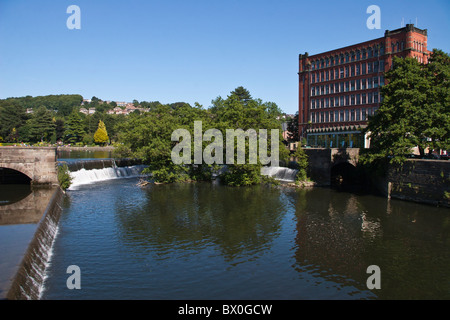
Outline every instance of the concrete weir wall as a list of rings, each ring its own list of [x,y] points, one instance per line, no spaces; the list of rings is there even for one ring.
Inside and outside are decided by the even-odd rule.
[[[6,300],[35,300],[40,299],[43,283],[45,279],[45,270],[50,258],[53,242],[56,236],[58,228],[58,224],[62,211],[61,207],[64,195],[60,187],[49,189],[51,198],[42,215],[35,233],[27,249],[8,290],[7,289]]]
[[[441,206],[450,207],[450,161],[442,160],[426,160],[410,159],[401,166],[391,166],[388,171],[387,177],[379,180],[377,184],[379,188],[387,197]]]
[[[26,175],[30,178],[33,185],[58,185],[56,163],[57,157],[56,152],[56,148],[52,147],[0,147],[0,168],[9,168],[20,172]]]

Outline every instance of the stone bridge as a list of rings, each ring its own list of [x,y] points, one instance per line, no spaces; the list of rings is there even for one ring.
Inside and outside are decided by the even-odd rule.
[[[309,167],[308,170],[308,176],[321,185],[331,185],[334,177],[341,177],[337,179],[352,180],[355,178],[357,165],[359,160],[359,148],[304,148],[305,151],[308,156]]]
[[[58,185],[57,172],[57,159],[56,148],[50,147],[0,147],[0,184],[5,183],[29,182],[33,185]]]

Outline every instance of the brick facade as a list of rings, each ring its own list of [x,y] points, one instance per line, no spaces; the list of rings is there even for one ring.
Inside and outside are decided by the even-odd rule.
[[[386,30],[384,37],[310,56],[306,53],[299,55],[299,126],[300,138],[307,138],[308,145],[323,147],[365,147],[365,140],[357,130],[366,125],[368,117],[376,112],[381,102],[380,88],[384,83],[384,74],[392,65],[392,56],[413,57],[422,63],[427,63],[430,52],[427,48],[427,30],[419,29],[408,23],[406,27],[391,31]]]

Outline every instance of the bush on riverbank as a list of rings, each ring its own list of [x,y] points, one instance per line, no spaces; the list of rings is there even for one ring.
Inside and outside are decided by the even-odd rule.
[[[66,163],[62,165],[58,166],[57,173],[58,180],[60,187],[64,190],[68,189],[70,186],[72,182],[72,177],[70,176],[70,172]]]

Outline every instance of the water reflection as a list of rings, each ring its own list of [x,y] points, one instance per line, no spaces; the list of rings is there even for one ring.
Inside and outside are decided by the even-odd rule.
[[[342,283],[352,284],[363,291],[368,275],[366,271],[369,265],[378,265],[382,271],[382,290],[373,290],[377,297],[383,299],[433,299],[437,297],[445,299],[450,297],[450,262],[449,247],[450,216],[443,209],[399,201],[393,201],[371,196],[359,196],[327,190],[321,192],[307,191],[290,192],[292,201],[296,201],[297,232],[295,257],[296,261],[294,268],[303,276],[306,271],[315,273],[319,277]]]
[[[138,188],[136,180],[124,179],[83,186],[77,190],[68,192],[70,201],[66,203],[60,224],[60,233],[56,241],[44,297],[50,299],[70,298],[83,299],[97,298],[144,299],[362,299],[368,298],[395,299],[449,298],[450,261],[449,220],[448,210],[370,196],[363,196],[321,188],[300,190],[281,187],[264,187],[233,188],[208,183],[152,185],[147,188]],[[83,290],[68,290],[60,283],[65,283],[67,266],[76,263],[83,271]],[[369,291],[366,286],[367,268],[371,265],[378,265],[381,269],[382,289]]]
[[[0,194],[4,204],[0,206],[0,298],[5,298],[8,289],[20,263],[24,256],[30,242],[32,240],[43,214],[44,213],[55,190],[54,188],[32,188],[28,185],[0,185]]]
[[[76,161],[86,159],[107,159],[112,158],[112,152],[107,150],[84,150],[76,149],[72,150],[72,149],[67,148],[65,149],[57,149],[57,156],[58,160],[64,160],[69,162],[72,161]]]
[[[31,194],[31,185],[29,184],[10,184],[8,185],[0,184],[0,206],[13,204],[14,203],[20,201],[25,198]]]
[[[245,256],[249,259],[256,257],[269,248],[274,237],[280,232],[281,220],[286,212],[285,206],[282,202],[280,196],[280,190],[268,187],[234,188],[223,189],[208,183],[197,183],[193,184],[165,185],[155,185],[145,189],[145,201],[141,205],[128,207],[126,202],[120,201],[116,202],[116,211],[122,238],[130,250],[149,251],[157,251],[159,258],[163,259],[172,249],[185,250],[185,254],[193,253],[207,246],[214,245],[218,247],[224,259],[233,265],[239,263],[241,257]],[[122,212],[128,212],[125,216]]]
[[[0,225],[4,225],[25,224],[29,223],[33,224],[38,223],[55,189],[53,188],[33,188],[28,185],[0,185],[0,199],[1,203],[0,208]]]

